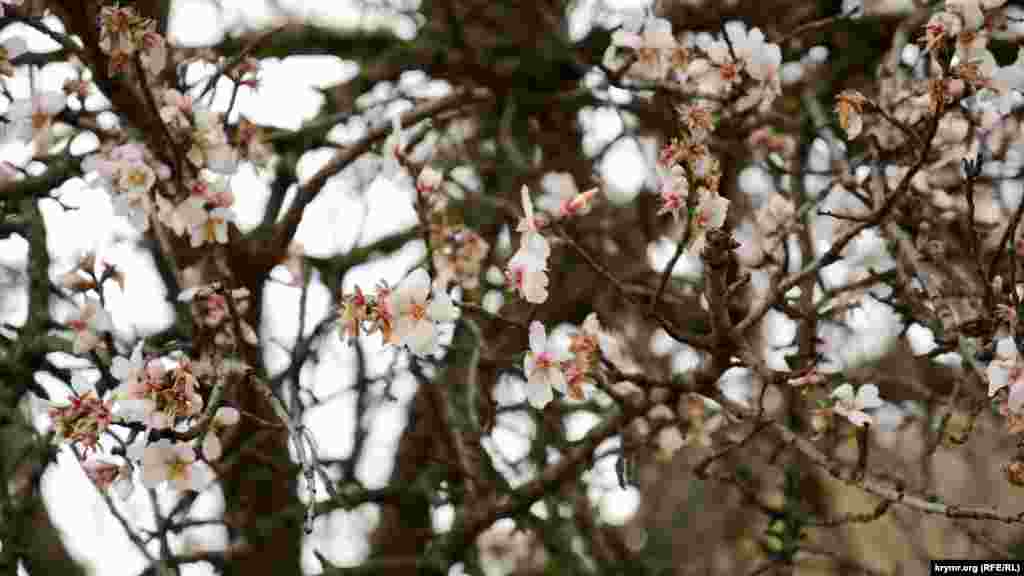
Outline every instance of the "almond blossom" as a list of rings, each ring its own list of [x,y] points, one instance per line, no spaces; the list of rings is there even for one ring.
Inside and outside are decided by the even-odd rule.
[[[872,384],[861,385],[855,396],[852,385],[845,383],[836,388],[831,395],[836,402],[832,409],[836,413],[846,418],[856,426],[862,426],[871,423],[874,419],[863,410],[882,407],[883,403],[879,396],[878,387]]]
[[[524,359],[524,371],[527,377],[527,383],[526,390],[529,403],[537,409],[541,409],[553,399],[552,388],[562,393],[566,392],[566,379],[561,366],[562,362],[568,359],[568,354],[558,346],[554,340],[548,338],[545,328],[539,321],[532,321],[529,330],[529,340],[530,348]]]
[[[548,298],[548,289],[549,281],[546,271],[546,261],[538,256],[528,248],[521,247],[509,262],[506,272],[506,277],[523,299],[530,303],[539,304],[546,302]]]
[[[338,313],[341,330],[342,341],[348,339],[350,343],[354,343],[354,338],[359,335],[361,326],[363,322],[369,319],[369,309],[368,311],[369,300],[363,293],[358,284],[355,288],[355,293],[342,295],[341,302]]]
[[[149,488],[154,488],[165,482],[170,482],[176,490],[186,490],[199,491],[208,483],[209,478],[205,470],[197,465],[195,453],[192,447],[184,443],[173,443],[166,438],[147,445],[142,456],[142,483]]]
[[[693,60],[689,65],[686,71],[687,75],[698,87],[704,94],[720,96],[742,81],[740,74],[743,64],[733,59],[727,43],[721,39],[712,39],[706,36],[699,36],[697,46],[705,53],[706,57]]]
[[[181,364],[169,371],[161,359],[143,363],[142,358],[133,352],[133,359],[121,364],[119,371],[125,378],[113,394],[118,406],[118,415],[129,421],[141,422],[148,427],[159,430],[171,428],[179,417],[190,417],[198,415],[202,409],[203,400],[196,390],[198,383],[188,363]]]
[[[406,346],[416,355],[426,355],[432,353],[438,345],[438,335],[436,323],[455,321],[457,312],[449,297],[443,292],[437,292],[428,304],[431,287],[431,281],[427,271],[419,267],[406,277],[389,295],[387,302],[387,308],[392,319],[393,330],[389,342]]]
[[[67,323],[74,332],[73,350],[75,354],[85,354],[102,345],[100,333],[112,331],[113,325],[109,314],[97,300],[91,298],[86,300],[80,309],[78,316]]]
[[[985,371],[989,381],[989,397],[994,396],[1000,389],[1009,387],[1009,408],[1012,412],[1019,413],[1024,405],[1024,364],[1013,339],[1009,337],[1003,337],[996,342],[996,356]]]
[[[705,187],[700,187],[697,192],[699,199],[691,220],[691,230],[690,243],[688,247],[691,253],[696,254],[702,253],[706,243],[707,231],[720,229],[724,224],[726,219],[730,201]]]
[[[50,408],[49,415],[53,422],[56,435],[71,442],[79,443],[87,449],[96,449],[99,438],[112,422],[111,405],[110,401],[101,401],[95,391],[90,390],[81,396],[71,396],[69,405],[55,405]]]
[[[122,500],[127,500],[134,490],[131,474],[131,467],[127,465],[121,465],[101,459],[91,459],[82,463],[82,468],[86,475],[99,490],[105,490],[112,487]]]
[[[233,174],[237,169],[237,156],[236,152],[229,142],[222,126],[220,115],[204,108],[194,107],[193,112],[194,129],[190,135],[192,144],[187,154],[189,161],[198,168],[205,168],[221,174]]]
[[[521,195],[524,216],[517,226],[517,231],[522,233],[520,240],[520,247],[509,262],[506,272],[506,276],[519,292],[522,297],[529,302],[538,304],[546,301],[548,296],[547,260],[550,255],[550,245],[540,232],[541,220],[535,213],[527,186],[522,186]]]
[[[543,180],[548,192],[540,197],[537,202],[537,207],[556,218],[563,218],[584,215],[589,211],[591,203],[598,190],[596,187],[580,193],[572,175],[566,172],[547,174]]]
[[[627,73],[642,79],[655,81],[664,79],[673,64],[679,47],[672,33],[672,26],[668,20],[660,18],[652,18],[643,23],[641,33],[618,29],[613,33],[610,45],[604,56],[605,67],[618,68],[625,63],[618,50],[620,48],[631,48],[635,56],[635,60]]]
[[[674,165],[667,171],[659,167],[660,183],[660,192],[661,206],[658,210],[658,214],[670,213],[676,221],[681,211],[685,211],[689,190],[689,186],[685,170],[681,165]]]
[[[983,10],[990,10],[1002,6],[1007,0],[946,0],[945,5],[945,10],[961,17],[966,30],[976,30],[982,27],[985,21]]]

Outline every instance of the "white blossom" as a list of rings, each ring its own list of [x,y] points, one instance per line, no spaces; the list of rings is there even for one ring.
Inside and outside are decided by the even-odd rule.
[[[529,333],[530,350],[526,354],[524,361],[524,370],[527,377],[527,384],[526,388],[528,401],[534,407],[538,409],[542,408],[553,399],[552,389],[565,393],[566,381],[560,362],[568,360],[568,353],[557,346],[554,340],[548,338],[544,326],[538,321],[533,321],[530,326]]]

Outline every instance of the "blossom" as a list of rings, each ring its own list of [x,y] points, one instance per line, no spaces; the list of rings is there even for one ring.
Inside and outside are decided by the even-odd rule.
[[[756,27],[746,31],[741,23],[734,21],[725,25],[726,34],[731,42],[733,51],[737,59],[744,64],[746,72],[755,80],[764,83],[768,83],[775,79],[782,60],[781,47],[776,44],[766,43],[764,33]]]
[[[136,51],[137,45],[133,29],[141,20],[135,13],[133,7],[105,6],[100,10],[100,40],[99,45],[102,51],[112,56],[129,56]]]
[[[685,210],[689,187],[687,177],[684,168],[679,165],[674,165],[667,172],[659,168],[661,175],[660,199],[662,204],[657,214],[671,213],[675,219],[678,219],[680,211]]]
[[[105,490],[111,486],[122,500],[126,500],[132,494],[134,487],[131,476],[131,468],[127,465],[120,465],[100,459],[91,459],[82,463],[83,471],[99,490]]]
[[[194,416],[200,413],[203,405],[203,399],[196,391],[197,381],[191,370],[191,366],[187,361],[168,371],[162,361],[152,361],[144,364],[140,371],[141,359],[136,357],[137,361],[121,365],[124,373],[129,377],[115,390],[114,396],[119,408],[118,414],[127,421],[142,422],[148,427],[160,430],[172,427],[176,418]]]
[[[522,298],[528,302],[535,304],[545,303],[548,298],[548,289],[549,281],[546,271],[546,263],[527,250],[521,248],[509,262],[506,277],[519,293]]]
[[[368,319],[369,313],[367,308],[368,300],[358,285],[356,285],[354,294],[343,295],[341,299],[341,305],[339,309],[339,319],[341,326],[341,336],[343,340],[347,338],[355,338],[359,333],[362,322]]]
[[[393,329],[389,342],[407,346],[415,355],[425,355],[435,351],[437,344],[436,322],[452,321],[457,317],[454,305],[445,293],[439,292],[427,303],[431,287],[431,281],[425,269],[418,268],[406,277],[389,295],[387,301],[387,309],[392,319]]]
[[[991,362],[986,370],[986,374],[989,380],[989,397],[993,396],[1002,388],[1009,387],[1009,407],[1012,412],[1020,412],[1024,402],[1024,365],[1012,337],[1002,337],[996,344],[996,358]]]
[[[208,478],[196,464],[196,457],[193,449],[188,444],[182,443],[173,444],[167,438],[147,445],[142,456],[142,483],[149,488],[153,488],[166,481],[171,482],[176,489],[198,491],[205,486]]]
[[[148,192],[152,187],[156,180],[156,174],[146,163],[139,161],[133,161],[122,164],[117,171],[117,184],[119,189],[123,192],[131,194]]]
[[[550,245],[540,232],[540,220],[535,214],[528,188],[523,185],[521,192],[524,215],[517,227],[517,231],[521,232],[520,247],[509,262],[505,275],[526,301],[533,303],[544,303],[548,296],[547,260],[550,255]]]
[[[99,333],[112,331],[112,321],[107,311],[94,299],[88,299],[80,309],[78,317],[69,321],[68,325],[75,333],[73,348],[75,354],[86,354],[102,344]]]
[[[862,426],[872,422],[872,417],[863,411],[867,409],[880,408],[883,404],[878,394],[877,386],[870,384],[860,386],[855,396],[852,385],[845,383],[836,388],[830,396],[837,401],[833,408],[834,412],[845,417],[856,426]]]
[[[50,129],[53,118],[63,110],[66,104],[66,97],[60,92],[43,92],[33,94],[30,98],[14,100],[9,106],[6,115],[9,122],[8,133],[14,138],[30,140],[37,149],[45,149],[49,147],[50,137]]]
[[[1003,5],[1006,0],[946,0],[945,5],[945,10],[961,17],[965,30],[976,30],[984,25],[984,15],[982,10],[990,10]]]
[[[838,95],[835,107],[836,112],[839,117],[840,126],[845,130],[849,139],[853,141],[860,133],[863,126],[863,121],[861,115],[868,100],[861,94],[854,90],[845,90]]]
[[[80,396],[72,396],[69,405],[57,405],[50,408],[49,415],[54,424],[56,435],[71,442],[81,443],[86,449],[95,449],[100,437],[112,421],[110,401],[101,401],[94,390],[90,390]]]
[[[543,179],[548,192],[539,198],[537,204],[540,209],[557,218],[563,218],[586,214],[590,210],[591,203],[598,190],[596,187],[580,193],[572,175],[566,172],[547,174]]]
[[[606,67],[617,68],[624,63],[618,52],[618,48],[623,47],[632,49],[636,58],[628,72],[632,75],[642,79],[658,81],[664,78],[674,63],[674,57],[679,47],[672,33],[672,26],[668,20],[660,18],[652,18],[642,24],[642,31],[638,33],[625,30],[618,30],[612,35],[611,44],[605,54],[604,59]]]
[[[700,254],[703,250],[706,243],[707,231],[720,229],[724,225],[726,218],[730,201],[705,187],[700,187],[697,192],[699,200],[691,220],[691,236],[689,248],[691,253]]]
[[[233,174],[237,169],[237,159],[235,150],[229,143],[221,123],[220,115],[204,108],[193,107],[194,129],[191,134],[192,145],[188,152],[187,156],[190,162],[200,168],[204,167],[212,171],[222,174]]]
[[[707,57],[694,60],[688,65],[687,74],[691,80],[695,82],[702,92],[713,95],[719,95],[741,81],[740,72],[742,68],[742,62],[738,62],[733,59],[727,43],[721,39],[714,40],[704,36],[698,37],[697,46],[704,52]]]
[[[218,409],[210,423],[210,427],[202,443],[202,450],[204,458],[209,461],[217,460],[221,457],[222,451],[222,447],[219,435],[223,429],[237,424],[240,419],[240,414],[238,410],[232,407],[223,406]]]
[[[530,404],[537,409],[541,409],[553,399],[552,388],[565,394],[566,384],[566,379],[561,367],[560,363],[567,359],[567,355],[556,344],[553,340],[548,338],[544,326],[538,321],[532,321],[529,330],[529,342],[530,348],[524,359],[524,371],[527,377],[527,397]]]

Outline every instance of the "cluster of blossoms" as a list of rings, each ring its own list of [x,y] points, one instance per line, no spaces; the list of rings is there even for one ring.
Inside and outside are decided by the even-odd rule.
[[[925,111],[933,115],[941,108],[960,101],[974,91],[978,97],[974,112],[978,113],[981,127],[988,132],[1004,116],[1009,113],[1013,102],[1012,91],[1024,88],[1024,52],[1018,55],[1017,61],[1007,66],[999,66],[993,54],[987,47],[991,31],[995,26],[1005,0],[946,0],[944,9],[933,14],[925,27],[921,41],[935,75],[918,94],[903,89],[887,92],[883,86],[883,96],[888,102],[900,103],[892,117],[908,124],[913,124],[922,117]],[[851,140],[862,134],[864,123],[863,114],[879,109],[879,105],[855,90],[847,90],[837,96],[835,109],[841,126]],[[947,72],[939,62],[948,52],[953,55]],[[878,130],[876,135],[883,136],[885,131]]]
[[[225,376],[224,370],[217,370],[209,361],[193,362],[186,357],[171,358],[146,356],[140,341],[129,358],[114,357],[109,372],[121,384],[102,401],[94,389],[72,397],[68,405],[54,405],[49,411],[57,437],[94,452],[98,450],[100,436],[113,425],[132,427],[142,425],[147,432],[153,431],[163,437],[153,442],[144,441],[131,445],[125,453],[125,464],[114,463],[102,457],[92,458],[82,463],[86,474],[101,489],[112,487],[125,499],[133,491],[132,471],[140,466],[142,484],[152,488],[168,480],[178,490],[200,490],[210,481],[210,473],[198,457],[192,443],[178,439],[203,437],[198,448],[206,462],[218,460],[222,454],[221,436],[225,429],[238,423],[241,414],[234,408],[221,405],[209,420],[205,434],[195,434],[180,427],[189,422],[199,431],[204,400],[199,391],[205,378],[210,385],[216,378]]]
[[[706,104],[682,105],[679,110],[686,131],[682,138],[675,139],[661,150],[657,163],[660,185],[661,207],[658,214],[671,213],[677,221],[681,212],[686,211],[688,220],[688,239],[687,250],[694,254],[701,254],[705,245],[708,231],[720,229],[724,225],[730,201],[718,194],[721,177],[721,169],[718,161],[710,152],[705,141],[713,129],[711,110]],[[690,188],[695,188],[696,196],[692,211],[688,207]]]
[[[85,158],[82,167],[85,172],[97,172],[111,194],[115,213],[126,218],[135,227],[141,231],[148,230],[153,216],[179,236],[189,234],[191,246],[196,247],[209,243],[226,243],[228,239],[228,224],[236,219],[232,208],[235,199],[230,187],[230,179],[206,170],[188,185],[188,195],[178,203],[157,191],[157,181],[170,179],[170,169],[164,164],[155,160],[144,146],[134,143],[129,143],[102,150]]]
[[[505,273],[509,282],[527,302],[537,304],[544,303],[548,297],[548,260],[551,249],[547,240],[540,231],[544,223],[540,216],[534,213],[534,207],[527,187],[523,185],[521,192],[524,217],[520,221],[516,230],[521,233],[519,248],[508,263]]]
[[[557,185],[554,192],[541,198],[550,211],[547,217],[536,213],[528,187],[524,185],[521,189],[521,199],[524,216],[517,225],[516,231],[521,233],[519,248],[509,261],[505,273],[506,278],[524,300],[534,304],[545,303],[548,297],[548,261],[551,251],[550,244],[541,231],[551,220],[586,214],[598,189],[590,189],[582,193],[576,192],[575,184],[571,182],[571,187],[564,185]]]
[[[888,116],[870,127],[870,132],[886,149],[905,141],[907,134],[891,125],[893,121],[912,127],[923,118],[940,116],[932,146],[941,151],[938,160],[930,162],[909,183],[910,188],[944,219],[967,217],[969,208],[966,200],[957,193],[947,193],[942,182],[952,175],[957,187],[961,177],[961,158],[977,158],[979,146],[986,145],[990,149],[1006,149],[1018,139],[1019,124],[1009,113],[1014,105],[1014,93],[1024,88],[1024,50],[1019,53],[1016,61],[1001,67],[987,46],[992,34],[1002,21],[1004,0],[946,0],[942,9],[933,14],[925,26],[921,40],[930,78],[925,80],[901,79],[883,82],[876,101],[856,91],[845,91],[837,95],[835,109],[841,127],[852,140],[865,132],[865,113],[889,111]],[[1014,434],[1024,431],[1024,369],[1014,338],[1017,320],[1013,306],[995,301],[994,317],[1010,328],[997,335],[994,344],[994,357],[985,370],[991,398],[998,395],[1000,412],[1006,417],[1007,430]],[[877,401],[877,391],[868,390],[863,398],[847,385],[837,390],[840,400],[835,411],[846,409],[846,416],[856,423],[866,420],[856,408],[872,407]],[[918,238],[918,249],[932,258],[942,258],[945,244],[927,233],[931,227],[926,221]],[[891,189],[908,173],[908,167],[901,165],[887,174],[887,183]],[[1009,297],[998,277],[993,281],[992,292],[1000,299]],[[978,184],[977,193],[986,188],[984,184]]]
[[[150,194],[158,180],[167,180],[171,175],[169,167],[155,159],[150,151],[141,144],[131,142],[106,148],[83,159],[82,168],[84,172],[96,172],[111,194],[115,213],[127,219],[133,226],[141,231],[146,231],[150,224],[149,220],[154,204]]]
[[[228,225],[236,220],[236,216],[232,208],[235,198],[230,186],[230,180],[222,176],[207,173],[207,177],[193,182],[189,188],[189,195],[176,204],[172,201],[157,195],[158,214],[161,222],[180,236],[189,233],[191,247],[197,247],[210,243],[228,243]]]
[[[768,109],[781,90],[779,71],[782,61],[781,47],[766,42],[763,32],[757,28],[747,29],[742,23],[734,21],[726,24],[724,37],[716,38],[707,33],[685,38],[683,42],[677,41],[667,20],[656,18],[641,22],[628,22],[623,29],[615,32],[604,58],[605,67],[617,72],[627,65],[626,75],[649,81],[673,81],[686,88],[692,88],[699,94],[726,100],[734,89],[739,89],[739,96],[733,105],[737,111],[745,111],[757,106],[763,111]]]
[[[69,405],[62,405],[52,406],[49,411],[49,415],[54,425],[55,434],[60,437],[79,444],[88,450],[96,450],[100,437],[112,422],[111,401],[100,401],[94,391],[89,391],[84,395],[71,397]]]
[[[224,130],[221,115],[198,103],[190,95],[184,95],[173,88],[161,91],[159,115],[174,137],[187,146],[187,159],[197,169],[205,168],[221,174],[233,174],[237,168],[237,155]]]
[[[602,330],[596,315],[592,312],[585,320],[579,331],[570,337],[568,349],[563,348],[556,339],[548,337],[545,327],[538,321],[532,322],[529,327],[529,348],[524,358],[524,372],[527,378],[526,392],[529,403],[537,409],[541,409],[553,399],[553,390],[577,400],[582,400],[584,396],[583,384],[592,377],[599,364],[600,353],[604,342]]]
[[[149,73],[155,76],[160,74],[166,66],[167,50],[165,39],[156,31],[156,24],[153,20],[139,16],[132,7],[104,6],[99,16],[100,40],[99,46],[110,58],[110,74],[118,74],[128,69],[134,55],[138,52],[144,69]]]
[[[369,334],[379,331],[385,343],[408,347],[413,354],[421,356],[432,354],[437,350],[441,333],[439,329],[440,324],[454,321],[457,317],[457,309],[445,291],[435,289],[431,296],[431,279],[425,269],[417,268],[402,280],[394,289],[384,284],[380,285],[375,296],[366,296],[357,285],[353,294],[342,294],[339,310],[342,339],[356,338],[361,332]]]

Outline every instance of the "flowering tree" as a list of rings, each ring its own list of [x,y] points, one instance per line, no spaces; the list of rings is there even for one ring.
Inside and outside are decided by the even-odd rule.
[[[50,466],[77,466],[89,478],[154,575],[200,564],[226,574],[342,574],[787,572],[817,556],[838,569],[890,574],[916,571],[927,556],[1011,556],[1023,514],[1011,498],[1024,482],[1024,455],[1012,440],[1024,430],[1024,374],[1019,351],[1021,217],[1019,100],[1024,84],[1024,53],[1011,50],[1023,12],[999,0],[850,3],[837,13],[780,1],[781,18],[762,23],[727,3],[665,5],[654,13],[622,14],[574,4],[452,1],[361,8],[414,31],[333,28],[284,16],[267,29],[238,32],[209,47],[185,47],[166,37],[173,2],[0,2],[0,25],[13,32],[0,45],[0,72],[8,83],[30,81],[24,95],[5,87],[4,136],[29,150],[24,162],[0,165],[0,234],[28,247],[23,276],[7,292],[27,295],[27,305],[0,329],[0,519],[0,566],[33,574],[85,574],[46,509],[39,484]],[[174,318],[150,334],[113,321],[114,300],[133,280],[118,263],[86,251],[69,267],[52,262],[50,206],[73,211],[60,192],[70,184],[102,189],[152,258]],[[409,193],[416,224],[341,253],[314,255],[295,239],[301,226],[344,177],[362,194],[378,181]],[[326,89],[319,114],[295,130],[262,125],[235,110],[240,93],[261,90],[261,61],[297,55],[331,55],[358,63],[356,77]],[[308,415],[329,406],[307,374],[338,341],[350,345],[355,417],[327,434],[313,433]],[[400,403],[392,387],[413,383],[389,483],[369,487],[356,469],[367,456],[374,406]],[[358,567],[343,567],[313,544],[334,512],[370,505],[380,510],[368,556]],[[909,523],[901,538],[911,543],[921,518],[938,516],[955,550],[926,542],[924,555],[864,557],[850,535]],[[286,346],[267,337],[276,282],[299,294],[299,334]],[[362,287],[345,281],[356,268],[412,247],[419,259],[398,277]],[[258,194],[239,183],[243,168],[260,175],[266,199],[258,223],[243,222],[236,206]],[[640,509],[626,528],[615,527],[598,506],[622,493],[639,495]],[[155,522],[143,526],[124,513],[139,491],[150,494]],[[320,286],[332,295],[331,310],[307,324],[308,294]],[[223,545],[184,546],[189,531],[212,525],[223,531]],[[351,429],[351,448],[345,459],[326,458],[319,445]],[[68,71],[61,91],[47,92],[34,79],[48,65]],[[224,512],[211,520],[195,504],[203,494],[221,495]],[[29,51],[24,33],[43,34],[60,48]],[[308,175],[298,165],[327,150],[331,157]],[[283,345],[289,360],[275,368],[267,357]],[[632,145],[634,166],[610,158]],[[959,477],[951,471],[969,457],[975,470]],[[587,30],[568,34],[584,12]],[[993,521],[1014,527],[993,536]]]

